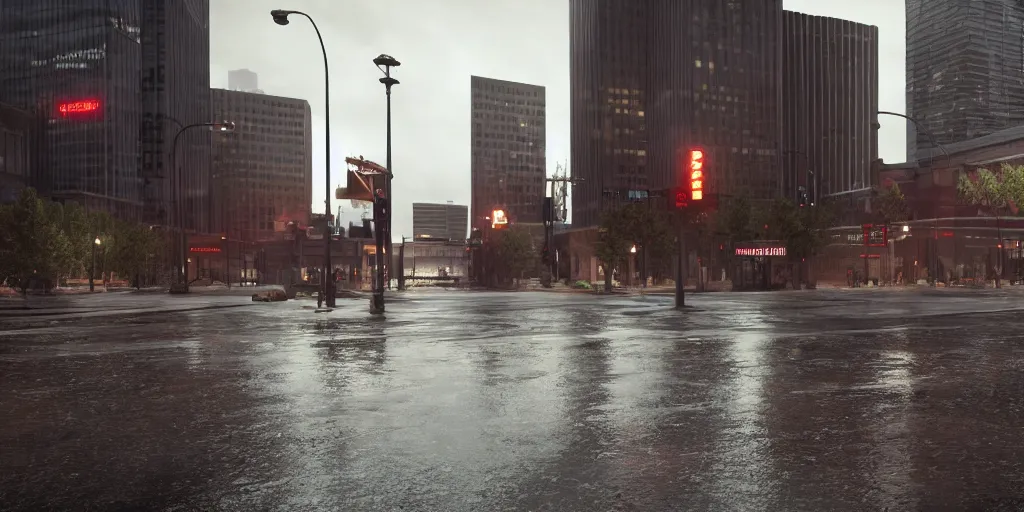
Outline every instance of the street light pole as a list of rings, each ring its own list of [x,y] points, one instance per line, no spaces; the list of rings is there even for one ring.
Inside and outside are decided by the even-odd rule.
[[[235,124],[229,121],[197,123],[184,126],[179,129],[173,138],[171,150],[172,167],[175,173],[175,185],[173,189],[175,196],[174,202],[176,222],[178,230],[178,246],[175,252],[176,282],[171,288],[171,293],[188,293],[188,288],[186,269],[186,261],[187,243],[185,232],[183,207],[182,203],[184,182],[181,175],[181,170],[178,165],[177,150],[178,141],[183,133],[191,129],[204,127],[229,132],[234,130]]]
[[[326,49],[320,32],[314,20],[307,14],[300,11],[293,11],[276,9],[271,11],[274,22],[283,26],[289,23],[288,16],[292,14],[301,15],[310,21],[317,35],[322,51],[324,63],[325,98],[326,165],[325,174],[325,220],[329,223],[324,233],[325,247],[325,254],[323,274],[324,290],[323,296],[318,302],[325,301],[327,307],[332,308],[336,305],[332,268],[331,247],[332,236],[330,232],[329,221],[331,214],[331,184],[330,180],[331,162],[330,113],[330,100],[329,69]]]
[[[390,76],[391,68],[401,66],[400,62],[390,55],[382,54],[373,59],[373,63],[384,73],[384,77],[380,78],[379,82],[385,85],[386,93],[386,164],[387,172],[385,187],[388,217],[386,221],[385,237],[386,253],[389,259],[392,254],[392,229],[391,215],[393,203],[392,198],[392,180],[393,176],[392,169],[391,132],[391,90],[393,85],[399,85],[399,81]],[[390,262],[386,260],[385,268],[390,270]],[[390,279],[386,279],[387,286],[390,290]]]
[[[89,291],[92,292],[94,291],[95,263],[96,249],[97,246],[101,245],[101,241],[99,237],[96,237],[92,245],[91,252],[91,259],[89,275]]]

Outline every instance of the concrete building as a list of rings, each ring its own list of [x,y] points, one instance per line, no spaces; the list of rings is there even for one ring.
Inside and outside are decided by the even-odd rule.
[[[843,20],[785,11],[782,20],[782,107],[783,127],[780,147],[783,155],[782,192],[789,199],[815,201],[827,196],[869,193],[872,185],[871,169],[878,152],[876,131],[873,125],[878,107],[878,28]]]
[[[464,205],[421,203],[413,203],[413,237],[417,239],[424,238],[433,238],[457,241],[463,241],[467,239],[468,219],[468,207]]]
[[[52,0],[0,1],[0,99],[46,122],[34,151],[37,168],[29,183],[57,201],[76,201],[89,208],[106,210],[123,219],[143,219],[159,225],[167,222],[171,183],[183,183],[186,228],[194,231],[208,228],[207,210],[210,145],[210,133],[192,129],[179,141],[181,178],[172,174],[170,143],[181,123],[209,119],[209,0],[128,0],[115,2]]]
[[[262,93],[258,86],[258,75],[253,71],[246,69],[241,69],[237,70],[232,70],[228,72],[228,89],[233,91],[252,92],[257,92]]]
[[[908,161],[919,159],[918,150],[976,138],[1024,123],[1024,82],[1021,78],[1021,64],[1024,60],[1024,46],[1021,42],[1021,35],[1024,31],[1024,5],[1018,0],[906,0],[906,113],[920,124],[920,130],[912,123],[908,123]]]
[[[770,198],[779,192],[780,162],[778,135],[780,131],[781,65],[780,40],[782,1],[728,2],[717,0],[695,0],[687,2],[638,2],[630,0],[570,0],[571,174],[584,180],[573,185],[572,220],[574,227],[596,226],[603,210],[619,202],[638,199],[679,186],[683,162],[692,148],[704,149],[707,175],[705,190],[710,193],[737,193],[741,188],[756,197]]]
[[[546,142],[545,91],[544,87],[475,76],[471,76],[472,109],[471,142],[471,227],[476,228],[490,227],[488,218],[494,208],[504,209],[511,221],[533,223],[542,222],[542,201],[545,194],[546,162],[545,158]]]
[[[213,200],[209,205],[216,232],[225,233],[230,240],[253,242],[276,238],[287,230],[289,221],[304,227],[309,224],[312,195],[312,135],[310,106],[306,100],[219,89],[212,89],[211,94],[215,119],[231,119],[237,124],[234,132],[216,134],[213,168]]]
[[[39,122],[25,111],[0,104],[0,204],[14,202],[32,177],[33,172],[37,167],[34,163],[35,153],[31,148],[36,143]]]

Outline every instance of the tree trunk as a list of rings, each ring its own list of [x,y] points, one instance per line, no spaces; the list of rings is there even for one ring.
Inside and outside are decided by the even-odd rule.
[[[601,265],[604,270],[605,286],[604,284],[605,292],[612,292],[612,275],[610,267],[607,265]]]

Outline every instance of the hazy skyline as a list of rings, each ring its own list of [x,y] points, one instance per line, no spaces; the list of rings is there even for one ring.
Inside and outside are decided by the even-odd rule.
[[[377,3],[355,0],[217,0],[211,3],[211,87],[227,88],[228,70],[247,68],[259,74],[259,87],[268,94],[308,99],[313,113],[313,212],[323,212],[325,156],[323,62],[315,32],[306,19],[295,16],[287,27],[274,24],[268,12],[275,8],[304,11],[315,19],[325,40],[331,72],[332,187],[344,180],[345,156],[361,155],[383,164],[385,160],[385,93],[371,59],[384,52],[403,63],[392,74],[403,83],[394,87],[392,100],[394,193],[393,236],[412,235],[412,202],[448,202],[470,205],[470,75],[476,75],[544,86],[547,90],[547,164],[549,176],[559,164],[569,164],[569,32],[568,1],[526,0],[515,2],[476,2],[465,0],[401,1],[397,3]],[[785,9],[819,15],[832,16],[880,27],[880,110],[905,112],[905,15],[902,1],[864,0],[854,3],[841,0],[784,0]],[[879,136],[880,156],[890,163],[905,160],[906,128],[902,120],[883,116]],[[345,201],[342,221],[357,220],[362,210],[355,210]]]

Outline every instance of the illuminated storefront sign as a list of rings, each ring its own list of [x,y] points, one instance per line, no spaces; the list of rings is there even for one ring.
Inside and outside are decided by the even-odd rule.
[[[74,101],[62,102],[58,104],[58,111],[62,117],[76,116],[82,114],[95,113],[99,111],[101,107],[100,100],[81,100],[79,101]]]
[[[786,247],[759,247],[757,248],[735,248],[735,256],[763,257],[786,256]]]
[[[221,247],[190,247],[190,253],[218,253],[222,252]]]

